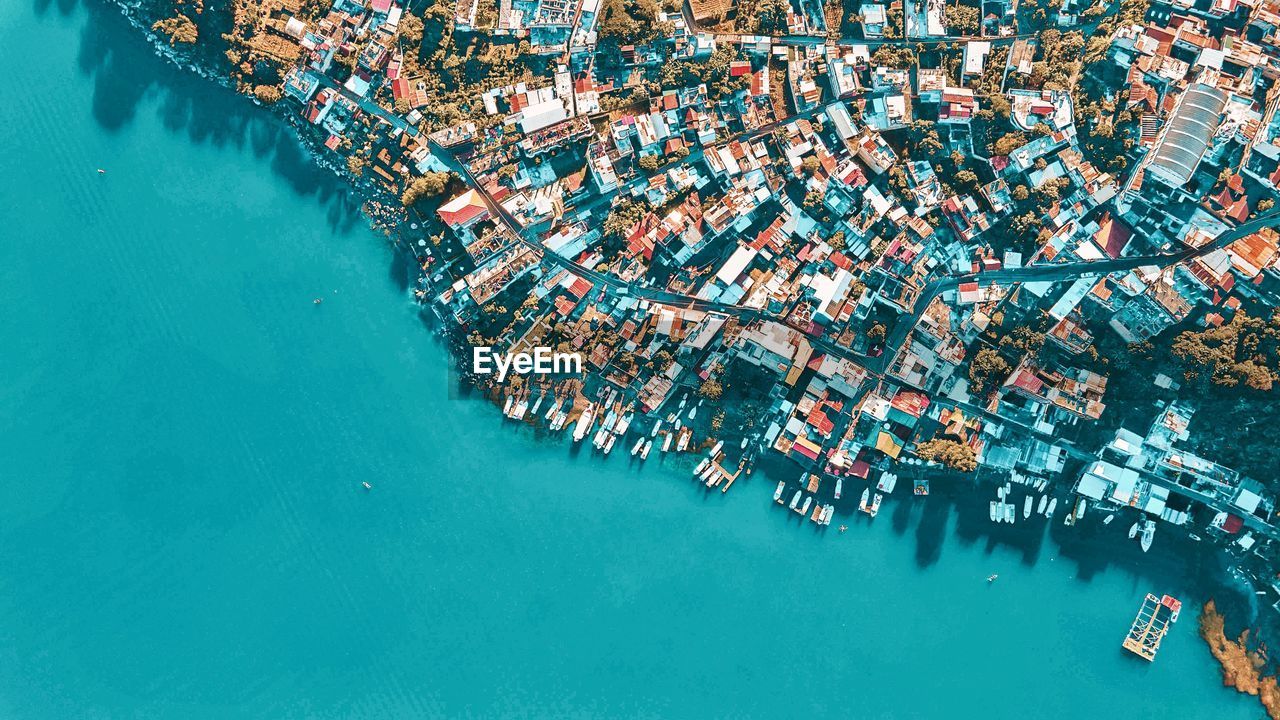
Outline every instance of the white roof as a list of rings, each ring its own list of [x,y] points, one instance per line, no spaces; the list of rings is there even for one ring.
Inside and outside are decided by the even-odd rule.
[[[717,273],[717,278],[726,284],[732,284],[758,252],[753,248],[746,246],[739,246]]]

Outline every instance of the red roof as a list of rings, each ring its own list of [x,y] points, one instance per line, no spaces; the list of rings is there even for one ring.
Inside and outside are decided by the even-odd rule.
[[[464,225],[481,216],[487,214],[487,208],[478,192],[472,189],[455,198],[439,208],[437,213],[445,223],[451,226]]]
[[[1223,523],[1222,529],[1227,533],[1232,534],[1239,532],[1243,527],[1243,520],[1242,518],[1229,513]]]

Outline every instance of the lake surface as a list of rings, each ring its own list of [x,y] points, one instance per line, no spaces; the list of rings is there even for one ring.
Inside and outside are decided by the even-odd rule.
[[[0,87],[0,546],[0,718],[66,718],[753,717],[970,718],[1252,718],[1261,714],[1254,701],[1224,690],[1189,609],[1150,666],[1123,653],[1119,644],[1144,593],[1177,592],[1190,606],[1206,592],[1199,575],[1171,557],[1172,538],[1159,537],[1144,566],[1122,528],[1018,526],[992,538],[984,501],[894,498],[874,523],[849,519],[849,533],[819,532],[770,502],[777,477],[759,471],[726,494],[705,494],[688,481],[689,460],[651,460],[642,471],[618,456],[604,462],[508,423],[483,402],[450,399],[443,355],[398,281],[403,275],[384,239],[368,231],[338,183],[313,167],[282,126],[242,99],[166,65],[115,13],[93,1],[0,2],[0,63],[11,75]]]

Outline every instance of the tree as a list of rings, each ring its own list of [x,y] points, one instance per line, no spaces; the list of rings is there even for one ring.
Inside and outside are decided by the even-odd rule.
[[[698,392],[701,396],[714,401],[721,398],[723,391],[721,384],[716,380],[712,378],[708,378],[701,385]]]
[[[800,166],[801,172],[808,177],[812,177],[820,166],[820,163],[815,156],[810,155],[810,156],[805,157]]]
[[[161,20],[156,22],[151,26],[152,30],[168,37],[171,46],[177,43],[194,44],[198,39],[198,28],[193,21],[184,15],[179,14],[174,17]]]
[[[958,471],[967,473],[976,470],[978,465],[976,455],[973,449],[966,444],[950,440],[940,439],[934,439],[921,444],[916,447],[916,453],[920,458],[930,461],[940,462],[944,465]]]
[[[257,85],[253,91],[255,96],[264,103],[269,104],[273,104],[279,101],[282,97],[282,93],[278,87],[271,85]]]
[[[979,14],[977,8],[965,5],[949,5],[944,8],[944,23],[951,34],[970,36],[976,34],[979,29]]]
[[[655,170],[659,167],[659,158],[655,155],[644,155],[639,158],[638,164],[641,169],[651,172]]]
[[[1019,184],[1012,189],[1012,195],[1013,199],[1020,202],[1026,200],[1029,196],[1029,192],[1026,186]]]
[[[1022,132],[1012,132],[1004,135],[994,142],[994,153],[998,156],[1006,156],[1027,143],[1027,137]]]
[[[975,356],[969,367],[969,377],[971,381],[971,389],[973,393],[979,395],[983,393],[988,382],[992,379],[1005,377],[1010,369],[1009,365],[995,350],[988,348],[983,348]]]
[[[657,21],[658,7],[653,0],[604,0],[598,25],[599,38],[625,43],[645,44],[659,37],[659,29]]]
[[[428,172],[421,177],[416,178],[410,183],[403,193],[401,199],[403,206],[409,207],[414,205],[423,199],[440,195],[444,190],[450,177],[449,173],[439,172]]]
[[[405,12],[400,19],[397,29],[399,37],[414,50],[415,55],[423,39],[424,29],[424,23],[420,18],[411,12]]]
[[[347,158],[347,166],[352,175],[357,176],[357,177],[362,175],[366,163],[365,159],[357,155],[352,155]]]
[[[978,181],[977,175],[973,172],[969,170],[960,170],[954,174],[954,178],[958,184],[967,187],[972,187],[976,185]]]

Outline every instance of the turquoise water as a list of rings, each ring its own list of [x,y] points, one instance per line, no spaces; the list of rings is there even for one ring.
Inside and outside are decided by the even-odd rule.
[[[1118,646],[1140,598],[1148,590],[1198,595],[1196,574],[1172,560],[1161,536],[1140,576],[1131,543],[1113,566],[1093,564],[1090,542],[1120,543],[1123,528],[1080,530],[1078,548],[1061,550],[1058,537],[990,536],[985,506],[901,502],[843,534],[819,533],[769,502],[775,480],[757,475],[725,494],[704,495],[686,480],[688,463],[653,461],[640,473],[619,456],[605,463],[509,426],[482,403],[449,399],[442,355],[397,281],[401,274],[383,240],[368,232],[335,182],[314,169],[278,125],[236,97],[165,66],[115,15],[97,4],[0,2],[0,66],[23,72],[27,81],[0,83],[0,408],[0,718],[568,717],[1014,717],[1243,718],[1260,714],[1252,701],[1223,690],[1189,611],[1152,666],[1125,656]]]

